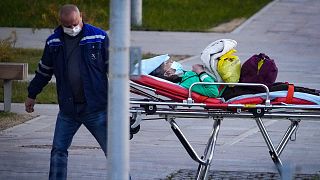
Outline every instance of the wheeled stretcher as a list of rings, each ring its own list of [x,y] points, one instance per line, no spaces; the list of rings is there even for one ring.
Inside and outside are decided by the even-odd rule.
[[[199,164],[196,179],[207,179],[207,175],[212,161],[216,143],[221,123],[224,117],[245,118],[250,118],[255,120],[268,148],[270,155],[281,176],[282,173],[282,164],[280,156],[302,119],[320,120],[320,110],[319,97],[314,95],[309,95],[302,93],[287,94],[284,96],[278,93],[270,92],[267,86],[262,84],[242,83],[196,83],[191,86],[190,89],[186,89],[174,83],[148,75],[143,75],[131,78],[130,86],[130,90],[133,95],[130,99],[131,129],[132,134],[137,133],[140,127],[140,123],[145,120],[165,119],[171,126],[171,128],[191,158]],[[212,130],[208,140],[203,154],[199,156],[181,130],[175,120],[178,118],[212,118],[214,122]],[[225,101],[220,98],[209,98],[196,93],[192,91],[192,87],[200,84],[217,84],[243,86],[260,86],[264,88],[266,92],[259,96],[249,95],[242,97],[235,98]],[[278,145],[274,145],[261,118],[273,118],[289,120],[291,123],[287,129]]]

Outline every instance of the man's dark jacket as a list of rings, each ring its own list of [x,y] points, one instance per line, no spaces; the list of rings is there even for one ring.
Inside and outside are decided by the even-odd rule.
[[[108,37],[105,31],[91,25],[84,23],[82,31],[82,37],[79,43],[82,58],[79,64],[86,102],[88,107],[92,112],[106,109],[107,101],[107,97],[108,81],[107,77],[108,67],[108,48],[109,44]],[[59,107],[61,112],[71,115],[75,114],[75,106],[73,100],[72,89],[67,77],[68,69],[65,54],[65,48],[63,40],[63,30],[60,25],[49,38],[48,36],[44,50],[43,55],[39,63],[38,68],[35,73],[35,78],[30,83],[28,90],[28,97],[34,99],[42,91],[43,87],[47,85],[53,74],[55,75]]]

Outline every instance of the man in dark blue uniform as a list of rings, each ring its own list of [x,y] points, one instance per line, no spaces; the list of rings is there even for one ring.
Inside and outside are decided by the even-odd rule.
[[[33,112],[36,97],[48,83],[54,74],[56,81],[59,107],[51,153],[49,179],[67,179],[67,170],[68,148],[70,147],[73,137],[82,124],[88,129],[98,142],[105,154],[106,154],[107,125],[106,121],[108,78],[107,80],[108,66],[108,50],[109,42],[106,32],[98,28],[83,22],[81,14],[77,6],[69,4],[61,7],[59,14],[61,25],[55,29],[54,33],[47,38],[43,54],[37,68],[34,79],[30,83],[28,89],[28,96],[25,102],[25,107],[27,112]]]

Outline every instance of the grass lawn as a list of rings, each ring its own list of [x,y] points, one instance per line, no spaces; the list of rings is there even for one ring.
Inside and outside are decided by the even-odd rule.
[[[272,0],[184,0],[143,0],[143,23],[142,27],[132,27],[133,29],[144,30],[175,31],[205,31],[219,24],[224,23],[239,18],[247,18],[251,16],[271,1]],[[62,4],[69,3],[77,4],[83,13],[84,21],[88,22],[104,29],[109,29],[109,0],[97,0],[93,1],[79,0],[58,0],[54,1],[46,0],[1,0],[0,4],[0,27],[22,27],[45,28],[51,28],[55,27],[59,24],[57,11]]]
[[[0,62],[11,62],[24,63],[28,63],[28,73],[30,74],[34,74],[34,73],[37,68],[39,60],[40,61],[42,54],[43,50],[39,49],[31,49],[13,48],[10,48],[6,49],[6,51],[11,54],[7,57],[1,58],[1,54],[0,57]],[[2,52],[1,49],[0,52]]]
[[[49,83],[37,97],[36,102],[42,104],[53,104],[57,103],[57,99],[56,88],[55,83]],[[13,81],[12,86],[12,102],[15,103],[20,103],[24,102],[27,96],[27,89],[28,83],[26,82],[17,81]],[[4,81],[0,80],[0,102],[3,102],[3,82]]]

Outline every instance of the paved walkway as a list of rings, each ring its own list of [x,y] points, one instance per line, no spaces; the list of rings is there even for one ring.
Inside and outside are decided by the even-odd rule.
[[[183,63],[188,68],[193,64],[199,61],[198,56],[203,48],[212,41],[221,38],[232,38],[238,42],[238,55],[243,61],[255,53],[264,52],[276,60],[279,68],[278,81],[288,81],[296,84],[320,89],[320,64],[318,52],[320,45],[320,0],[275,0],[233,32],[224,34],[212,33],[176,32],[132,32],[131,41],[132,46],[141,46],[144,52],[193,55]],[[37,105],[35,114],[39,114],[40,116],[28,122],[0,132],[0,179],[47,179],[50,150],[56,115],[58,109],[57,105]],[[147,121],[142,123],[141,130],[130,142],[130,163],[132,178],[138,180],[163,179],[170,174],[181,169],[195,170],[198,166],[187,154],[165,121]],[[254,122],[240,119],[231,120],[227,119],[222,122],[221,131],[211,169],[225,171],[277,172],[270,158],[265,144]],[[75,136],[69,155],[69,179],[105,179],[108,173],[106,164],[106,160],[94,139],[84,127]],[[290,143],[281,156],[284,163],[290,165],[294,173],[309,173],[314,174],[320,171],[319,131],[320,123],[313,121],[302,121],[297,134],[297,140]],[[177,121],[197,151],[201,153],[212,125],[210,120],[184,120]],[[30,29],[16,29],[18,40],[15,46],[24,47],[41,48],[50,30],[36,30],[34,35]],[[288,122],[275,119],[264,121],[274,141],[279,142],[284,129],[288,127]],[[8,37],[13,28],[0,28],[0,38]],[[13,112],[24,112],[23,104],[13,104]],[[0,108],[4,108],[1,103]]]

